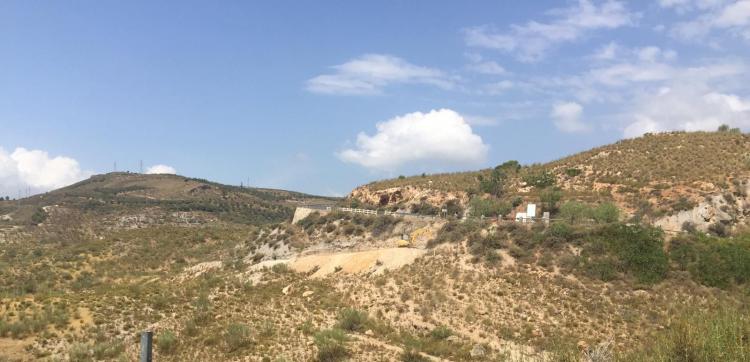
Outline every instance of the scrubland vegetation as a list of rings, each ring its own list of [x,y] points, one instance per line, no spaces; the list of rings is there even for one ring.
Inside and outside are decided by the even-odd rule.
[[[279,191],[226,187],[201,180],[170,177],[148,179],[148,187],[133,184],[133,174],[93,178],[79,185],[13,204],[2,200],[0,210],[14,217],[2,222],[0,248],[0,360],[131,361],[137,357],[139,332],[154,330],[156,360],[346,361],[428,361],[438,359],[457,361],[750,361],[750,230],[742,226],[742,209],[729,207],[746,198],[746,182],[738,176],[746,167],[747,136],[726,130],[718,133],[674,133],[627,140],[547,164],[523,166],[512,160],[482,172],[408,177],[372,184],[375,189],[404,185],[465,192],[465,198],[442,199],[425,193],[408,205],[410,211],[443,217],[425,218],[314,212],[294,225],[278,219],[288,218],[295,202],[309,196]],[[378,248],[419,253],[397,269],[383,269],[386,259],[362,259],[358,275],[337,264],[327,275],[316,276],[317,268],[298,270],[290,260],[303,256],[342,258],[347,253]],[[704,229],[686,222],[680,230],[664,230],[650,223],[657,217],[691,210],[707,200],[725,208],[730,221],[718,221]],[[553,216],[551,222],[515,223],[506,217],[533,202]],[[346,203],[398,211],[407,201],[387,197],[385,205],[367,205],[351,197]],[[708,171],[678,165],[705,165]]]

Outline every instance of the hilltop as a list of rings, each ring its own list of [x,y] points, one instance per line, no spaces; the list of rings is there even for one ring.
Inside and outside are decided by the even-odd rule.
[[[166,174],[152,175],[120,172],[92,176],[88,179],[63,188],[19,200],[0,203],[0,214],[5,214],[14,224],[38,223],[50,215],[74,215],[85,220],[130,223],[135,226],[158,221],[184,221],[201,223],[213,220],[249,224],[275,223],[291,219],[296,205],[305,202],[330,202],[334,199],[289,191],[224,185],[206,180]]]
[[[546,163],[521,166],[513,160],[491,169],[460,173],[421,175],[374,182],[356,189],[348,196],[351,200],[375,207],[434,211],[447,207],[450,201],[464,210],[470,207],[471,200],[476,197],[496,196],[498,200],[519,207],[528,202],[543,202],[544,192],[554,189],[560,192],[559,199],[595,203],[612,202],[624,211],[627,216],[662,224],[666,227],[679,229],[685,221],[694,223],[705,230],[712,224],[721,221],[737,222],[744,218],[744,199],[748,193],[748,177],[750,173],[750,136],[737,132],[670,132],[653,134],[620,141]]]

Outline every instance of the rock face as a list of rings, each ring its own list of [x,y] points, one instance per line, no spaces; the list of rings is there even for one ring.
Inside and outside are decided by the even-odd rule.
[[[694,225],[696,229],[703,232],[707,231],[711,225],[718,223],[723,223],[728,225],[743,221],[745,218],[745,213],[749,211],[750,198],[737,198],[731,197],[728,201],[726,196],[720,195],[709,196],[707,201],[702,202],[692,209],[679,212],[673,215],[663,217],[654,221],[654,225],[658,226],[667,231],[681,231],[686,222]]]
[[[441,207],[449,201],[454,200],[464,207],[468,204],[469,197],[464,191],[444,191],[433,189],[410,186],[396,187],[379,190],[374,190],[366,185],[354,189],[349,196],[350,199],[355,199],[364,203],[380,207],[384,207],[397,206],[408,211],[409,206],[426,203],[436,207]]]

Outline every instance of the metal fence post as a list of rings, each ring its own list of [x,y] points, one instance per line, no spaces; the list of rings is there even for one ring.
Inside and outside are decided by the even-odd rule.
[[[152,347],[153,331],[144,331],[141,335],[141,345],[140,362],[152,362]]]

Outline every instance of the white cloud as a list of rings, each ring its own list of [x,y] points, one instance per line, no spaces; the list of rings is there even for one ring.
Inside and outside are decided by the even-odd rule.
[[[603,60],[611,60],[616,58],[620,50],[620,46],[615,42],[611,42],[606,45],[597,50],[596,53],[592,56],[596,59]]]
[[[587,32],[598,29],[612,29],[632,24],[639,15],[627,11],[623,2],[609,0],[597,6],[589,0],[579,0],[577,4],[568,8],[552,10],[548,13],[553,17],[552,21],[546,23],[534,21],[530,21],[523,25],[512,25],[510,30],[506,32],[500,32],[491,27],[483,26],[469,28],[464,30],[466,45],[499,50],[516,54],[521,61],[535,61],[541,59],[549,49],[560,43],[575,41],[584,36]]]
[[[635,137],[647,132],[655,132],[671,130],[702,131],[713,131],[723,124],[727,124],[733,127],[750,128],[750,101],[742,99],[739,95],[722,93],[711,91],[708,85],[700,83],[680,83],[666,89],[662,89],[654,94],[644,94],[637,99],[632,111],[631,122],[624,128],[624,136],[629,137]]]
[[[62,156],[50,157],[47,152],[39,150],[30,150],[20,147],[9,153],[0,147],[0,191],[2,196],[15,196],[20,189],[23,196],[28,188],[34,193],[43,192],[69,185],[89,177],[92,173],[81,171],[79,164],[75,159]]]
[[[684,13],[692,11],[697,11],[698,15],[689,20],[676,23],[671,29],[671,34],[676,37],[689,41],[704,40],[711,35],[714,30],[726,30],[730,34],[750,40],[750,0],[737,0],[733,1],[721,0],[695,0],[693,1],[681,1],[679,5],[671,6],[679,12]],[[715,39],[708,44],[718,41]]]
[[[496,62],[494,61],[483,61],[471,64],[466,67],[471,71],[483,74],[496,75],[503,75],[508,73],[506,69]]]
[[[617,62],[600,62],[607,64],[591,68],[582,81],[586,83],[596,83],[611,86],[621,86],[639,82],[651,82],[671,79],[679,71],[670,62],[677,58],[677,54],[674,50],[661,48],[654,46],[649,46],[638,48],[624,48],[614,43],[610,43],[594,54],[594,59],[608,61],[617,59]]]
[[[635,82],[649,82],[665,80],[671,78],[675,71],[672,67],[666,64],[658,63],[651,63],[647,64],[641,63],[630,63],[626,62],[604,67],[596,68],[589,71],[588,78],[593,82],[609,86],[621,86],[628,85]]]
[[[744,26],[750,24],[750,0],[741,0],[726,6],[718,13],[714,22],[716,26],[724,27]]]
[[[477,115],[470,115],[466,114],[462,116],[469,125],[474,126],[495,126],[499,124],[498,120],[494,118],[485,116]]]
[[[495,82],[483,85],[480,90],[480,94],[491,95],[498,95],[502,94],[506,92],[514,87],[514,82],[507,80],[502,80],[504,81]]]
[[[162,164],[158,164],[147,168],[145,172],[147,174],[175,174],[177,173],[176,169],[170,166]]]
[[[453,80],[439,70],[415,65],[395,56],[382,54],[367,54],[333,67],[334,73],[320,75],[308,80],[306,87],[308,91],[316,93],[342,95],[355,95],[380,94],[387,85],[403,83],[422,84],[431,85],[446,89],[452,88],[454,84]]]
[[[588,131],[589,127],[580,119],[583,112],[583,108],[580,104],[573,102],[562,102],[554,105],[551,114],[550,114],[554,121],[555,126],[560,130],[564,132],[571,133]]]
[[[418,163],[432,163],[442,165],[456,165],[475,166],[485,161],[489,147],[482,141],[480,136],[475,134],[465,119],[456,112],[448,109],[431,110],[427,113],[415,112],[396,117],[376,125],[377,133],[371,136],[361,132],[357,137],[356,147],[338,153],[338,157],[343,161],[357,164],[371,169],[393,171],[404,165]]]

